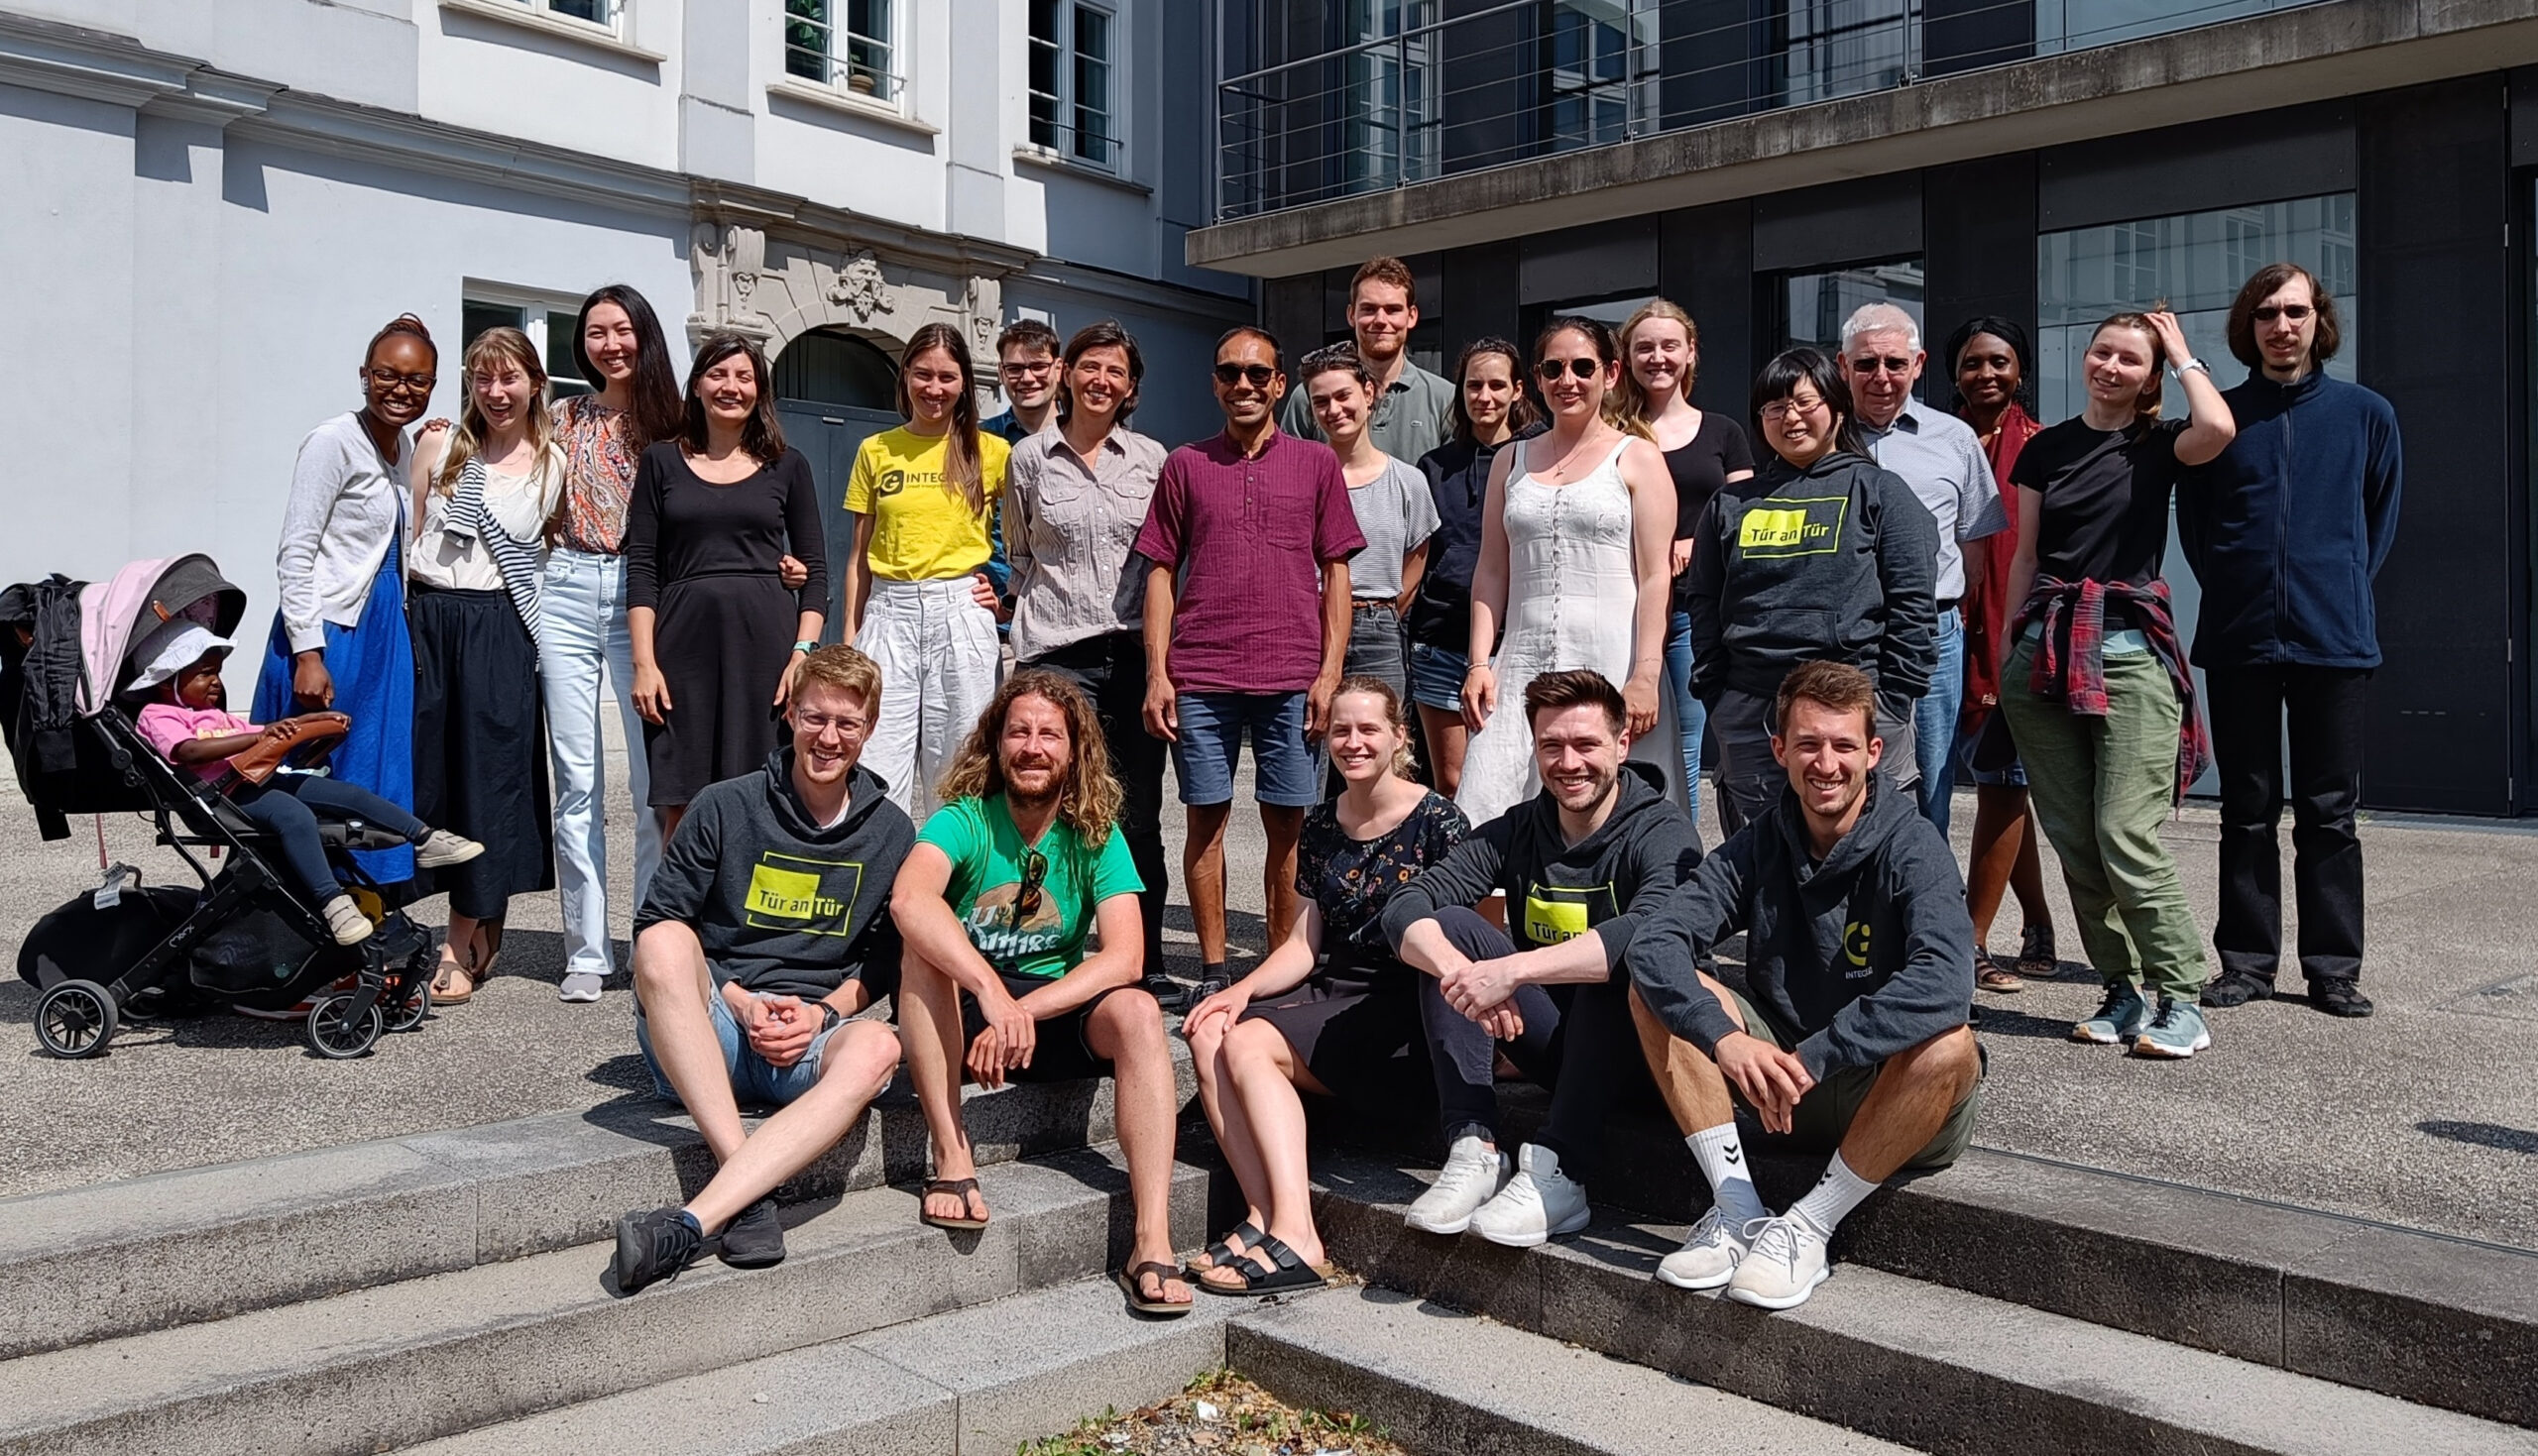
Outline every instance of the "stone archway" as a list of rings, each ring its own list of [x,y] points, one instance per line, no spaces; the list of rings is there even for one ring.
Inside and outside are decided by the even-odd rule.
[[[697,287],[697,308],[687,322],[692,344],[712,332],[729,328],[752,336],[771,357],[800,336],[828,329],[863,338],[894,356],[922,324],[949,321],[962,329],[978,359],[989,355],[1000,324],[1000,274],[983,273],[954,258],[903,257],[843,241],[788,237],[739,223],[701,222],[697,225],[691,257]]]

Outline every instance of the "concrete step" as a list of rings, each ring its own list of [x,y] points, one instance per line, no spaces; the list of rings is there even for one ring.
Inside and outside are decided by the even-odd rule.
[[[990,1168],[982,1180],[995,1217],[985,1231],[957,1235],[919,1225],[912,1192],[881,1186],[787,1210],[789,1260],[773,1270],[734,1272],[708,1259],[673,1283],[622,1299],[609,1287],[607,1246],[573,1247],[0,1362],[0,1456],[96,1451],[190,1453],[369,1453],[571,1404],[1099,1274],[1124,1257],[1129,1219],[1124,1171],[1108,1148]],[[1175,1179],[1175,1242],[1200,1244],[1208,1175],[1183,1167]]]
[[[1742,1456],[1816,1456],[1820,1453],[1895,1453],[1909,1449],[1881,1440],[1387,1289],[1370,1288],[1331,1290],[1246,1315],[1227,1329],[1227,1363],[1292,1404],[1361,1414],[1413,1452],[1441,1456],[1676,1456],[1691,1449],[1735,1452]]]
[[[1980,1147],[1947,1171],[1891,1185],[1844,1221],[1833,1250],[1837,1259],[2248,1361],[2519,1425],[2538,1425],[2538,1254]],[[1626,1177],[1589,1178],[1597,1201],[1681,1221],[1706,1208],[1710,1195],[1680,1138],[1663,1120],[1634,1115],[1614,1119],[1603,1167],[1627,1170]],[[1433,1168],[1440,1153],[1433,1124],[1391,1119],[1324,1120],[1325,1141]],[[1753,1172],[1768,1201],[1782,1208],[1814,1183],[1824,1162],[1757,1151]],[[1502,1133],[1511,1145],[1539,1127],[1546,1100],[1535,1087],[1502,1085]]]
[[[1575,1240],[1515,1252],[1472,1237],[1441,1238],[1408,1230],[1401,1213],[1426,1182],[1378,1160],[1336,1158],[1317,1167],[1323,1234],[1335,1260],[1373,1282],[1491,1316],[1511,1325],[1915,1448],[1944,1453],[2027,1452],[2118,1445],[2145,1450],[2372,1456],[2401,1450],[2419,1456],[2538,1456],[2538,1433],[1855,1264],[1836,1264],[1833,1278],[1799,1308],[1775,1314],[1655,1283],[1655,1264],[1681,1239],[1682,1225],[1607,1217]],[[2171,1273],[2154,1265],[2127,1273],[2136,1284],[2166,1286]]]
[[[1060,1432],[1106,1408],[1130,1408],[1177,1394],[1193,1377],[1224,1364],[1226,1319],[1244,1308],[1240,1301],[1202,1297],[1189,1316],[1149,1320],[1124,1313],[1121,1292],[1107,1278],[1078,1282],[700,1374],[410,1447],[411,1456],[514,1456],[520,1452],[634,1451],[670,1456],[1008,1456],[1022,1441]]]
[[[519,1258],[604,1239],[624,1211],[677,1201],[704,1185],[715,1166],[688,1118],[672,1104],[641,1097],[584,1113],[560,1113],[0,1200],[0,1360]],[[1116,1136],[1108,1081],[970,1090],[966,1119],[982,1166],[1106,1142]],[[787,1185],[788,1199],[815,1199],[923,1177],[927,1159],[923,1118],[912,1100],[878,1107],[842,1143]],[[1181,1050],[1182,1100],[1196,1090]]]

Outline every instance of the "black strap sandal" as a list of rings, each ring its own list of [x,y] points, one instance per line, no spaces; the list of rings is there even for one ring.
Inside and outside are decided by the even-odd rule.
[[[1174,1266],[1158,1261],[1145,1261],[1118,1272],[1114,1277],[1126,1295],[1130,1309],[1139,1314],[1176,1317],[1191,1313],[1195,1300],[1173,1301],[1163,1297],[1165,1281],[1179,1280],[1186,1285],[1193,1284]],[[1158,1279],[1158,1294],[1150,1298],[1143,1293],[1140,1283],[1149,1273]]]
[[[1325,1288],[1336,1277],[1336,1270],[1328,1264],[1314,1266],[1305,1264],[1292,1248],[1273,1236],[1265,1236],[1253,1252],[1222,1266],[1244,1282],[1240,1287],[1228,1287],[1205,1278],[1198,1282],[1198,1288],[1216,1294],[1231,1296],[1251,1296]]]
[[[1236,1256],[1231,1244],[1238,1239],[1246,1250],[1257,1247],[1265,1234],[1262,1230],[1246,1219],[1226,1235],[1204,1249],[1200,1258],[1206,1260],[1204,1264],[1195,1260],[1186,1267],[1192,1274],[1203,1274],[1209,1270],[1230,1264]]]
[[[921,1190],[920,1221],[928,1225],[953,1231],[973,1231],[986,1228],[987,1218],[973,1219],[966,1216],[971,1196],[979,1190],[979,1181],[975,1176],[961,1179],[934,1179],[927,1182]],[[944,1218],[924,1212],[923,1199],[938,1195],[959,1196],[963,1202],[964,1216],[959,1218]]]

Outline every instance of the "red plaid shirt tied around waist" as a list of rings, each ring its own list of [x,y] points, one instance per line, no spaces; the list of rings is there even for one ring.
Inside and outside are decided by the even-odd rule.
[[[2180,804],[2188,788],[2212,760],[2210,741],[2200,714],[2185,648],[2175,626],[2169,591],[2164,581],[2154,580],[2142,586],[2087,580],[2068,582],[2040,574],[2010,625],[2009,641],[2020,640],[2029,621],[2042,624],[2027,686],[2037,697],[2061,700],[2071,714],[2104,718],[2110,709],[2104,673],[2105,610],[2110,595],[2125,605],[2168,674],[2182,706],[2180,736],[2172,804]]]

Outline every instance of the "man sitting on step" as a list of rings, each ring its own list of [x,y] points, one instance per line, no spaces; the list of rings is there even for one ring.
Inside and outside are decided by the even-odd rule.
[[[1778,691],[1772,748],[1788,781],[1778,802],[1714,851],[1644,926],[1627,952],[1642,1045],[1660,1088],[1713,1190],[1713,1203],[1658,1277],[1684,1289],[1727,1288],[1728,1297],[1772,1310],[1797,1306],[1825,1277],[1826,1247],[1838,1221],[1896,1172],[1947,1167],[1971,1139],[1983,1058],[1970,1027],[1974,944],[1961,881],[1945,839],[1919,813],[1914,799],[1872,772],[1881,757],[1874,683],[1854,666],[1812,661],[1792,670]],[[1836,1150],[1818,1184],[1777,1218],[1756,1194],[1735,1120],[1737,1100],[1755,1112],[1766,1132],[1804,1150]],[[1715,946],[1740,931],[1748,935],[1744,994],[1698,969]]]
[[[1138,1313],[1188,1314],[1193,1293],[1176,1261],[1169,1218],[1176,1132],[1177,1078],[1158,1001],[1142,986],[1141,881],[1118,822],[1122,799],[1091,701],[1069,678],[1026,668],[1004,682],[973,727],[939,785],[943,807],[928,818],[895,887],[890,908],[906,946],[898,1007],[910,1072],[927,1121],[936,1175],[923,1190],[920,1219],[944,1229],[981,1229],[989,1218],[963,1116],[964,1075],[986,1086],[1111,1077],[1134,1213],[1132,1248],[1120,1281]]]
[[[886,907],[892,884],[915,837],[912,824],[859,759],[879,706],[881,685],[876,664],[851,647],[833,644],[802,655],[793,669],[788,708],[791,737],[757,772],[706,786],[672,834],[634,926],[637,1039],[660,1094],[682,1102],[722,1167],[687,1205],[630,1214],[619,1221],[615,1273],[622,1294],[673,1276],[694,1263],[708,1234],[720,1230],[720,1257],[737,1268],[764,1267],[785,1257],[772,1190],[845,1137],[889,1079],[899,1060],[899,1040],[882,1021],[849,1019],[893,990],[901,950]],[[752,1133],[744,1133],[742,1102],[779,1108]]]

